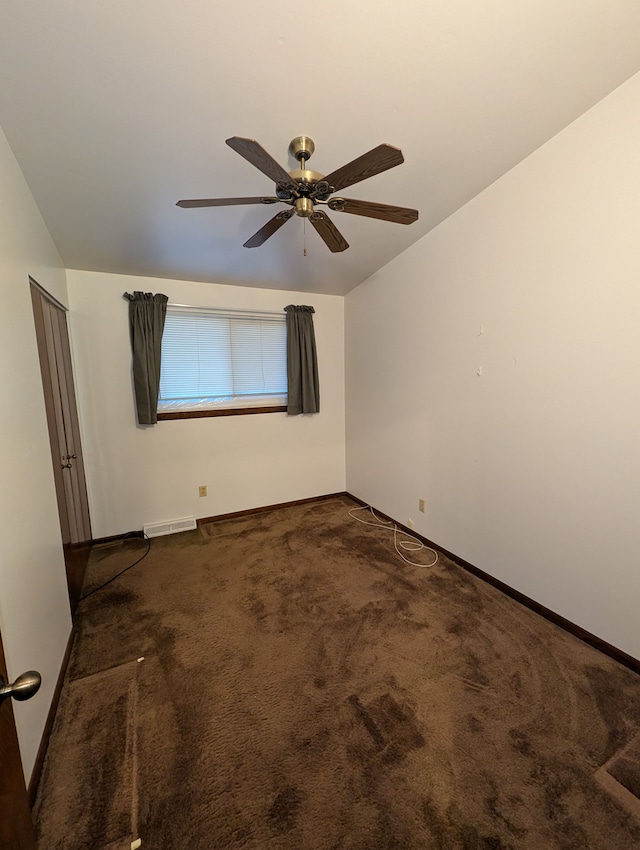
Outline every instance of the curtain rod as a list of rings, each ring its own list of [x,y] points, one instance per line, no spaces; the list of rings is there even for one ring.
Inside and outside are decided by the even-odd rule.
[[[171,302],[167,302],[167,307],[174,307],[183,309],[200,310],[212,310],[216,312],[225,313],[273,316],[281,317],[284,313],[284,309],[280,312],[255,310],[251,309],[231,308],[205,307],[201,305],[191,305]]]

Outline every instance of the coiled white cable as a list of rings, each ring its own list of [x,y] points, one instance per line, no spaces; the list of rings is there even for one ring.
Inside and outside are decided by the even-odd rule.
[[[412,566],[424,569],[432,567],[438,562],[438,553],[418,539],[399,528],[395,522],[391,520],[383,520],[375,514],[375,512],[371,506],[363,506],[350,509],[348,513],[354,519],[360,523],[389,531],[393,531],[394,537],[394,547],[397,553],[404,562]],[[434,557],[433,562],[426,564],[417,563],[408,559],[403,553],[401,549],[408,552],[417,552],[425,549],[432,553]],[[375,521],[363,519],[355,515],[358,511],[368,511]],[[399,534],[404,536],[405,539],[398,539]]]

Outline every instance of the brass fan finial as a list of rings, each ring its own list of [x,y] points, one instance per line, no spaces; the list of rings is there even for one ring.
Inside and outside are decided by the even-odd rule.
[[[303,135],[295,138],[290,142],[289,149],[290,152],[298,161],[307,160],[311,157],[315,150],[315,144],[311,138]]]

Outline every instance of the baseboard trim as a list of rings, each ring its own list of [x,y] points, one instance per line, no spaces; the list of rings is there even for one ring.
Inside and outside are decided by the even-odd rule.
[[[345,491],[328,494],[260,507],[254,508],[197,519],[197,525],[210,523],[247,516],[295,506],[320,502],[340,497],[345,497],[350,496]]]
[[[123,541],[127,539],[131,539],[142,538],[143,534],[142,528],[138,532],[129,532],[97,538],[91,540],[91,546],[101,545],[118,541]],[[133,535],[128,538],[127,535]]]
[[[442,547],[375,508],[376,514],[386,520],[394,522],[398,528],[417,538],[428,546],[440,552],[462,568],[499,590],[503,593],[614,660],[636,673],[640,675],[640,660],[614,646],[512,587],[504,582]],[[368,506],[366,502],[347,492],[345,495],[352,499],[359,505]]]
[[[221,514],[196,519],[197,525],[209,523],[267,512],[278,509],[328,500],[338,497],[348,497],[346,490],[334,493],[328,494],[296,500]],[[126,534],[131,534],[132,532],[114,535],[93,539],[91,545],[100,545],[122,540]]]
[[[63,685],[75,637],[75,626],[70,633],[47,717],[28,787],[27,792],[30,805],[33,809],[42,772],[47,750],[61,695]]]

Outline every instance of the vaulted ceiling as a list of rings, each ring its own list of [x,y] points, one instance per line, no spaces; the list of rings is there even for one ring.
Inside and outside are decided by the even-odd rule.
[[[67,268],[328,293],[345,293],[375,272],[640,69],[640,4],[635,0],[401,0],[392,3],[327,0],[313,4],[236,0],[4,0],[0,16],[0,122]],[[401,148],[406,162],[344,191],[344,196],[416,208],[420,220],[408,226],[337,212],[328,213],[352,247],[333,255],[308,223],[295,216],[260,248],[246,249],[242,244],[275,213],[270,205],[185,209],[175,207],[180,198],[273,195],[272,182],[224,143],[231,135],[256,139],[287,171],[299,166],[287,151],[291,138],[308,134],[317,147],[308,167],[326,174],[383,142]]]

